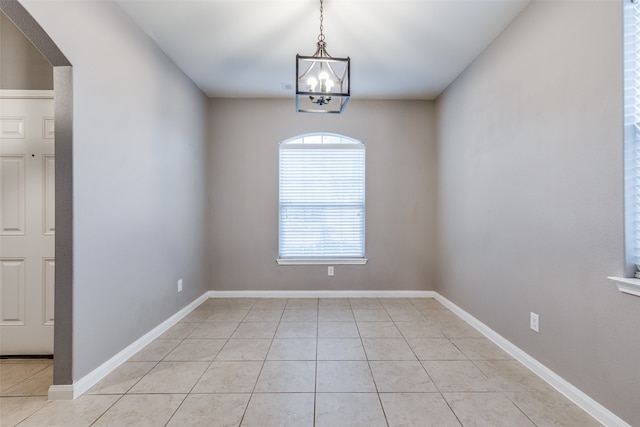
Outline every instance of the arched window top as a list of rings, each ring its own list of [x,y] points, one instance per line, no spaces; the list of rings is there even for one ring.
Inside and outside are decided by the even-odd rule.
[[[323,132],[319,132],[317,133],[312,133],[296,136],[281,142],[280,145],[291,145],[295,144],[310,145],[321,145],[352,144],[365,145],[362,141],[346,136],[338,134]]]

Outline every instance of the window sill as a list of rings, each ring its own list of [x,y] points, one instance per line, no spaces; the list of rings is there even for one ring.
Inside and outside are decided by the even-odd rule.
[[[640,297],[640,279],[633,278],[615,277],[612,276],[607,278],[614,281],[617,283],[618,291]]]
[[[276,261],[278,265],[363,265],[368,262],[368,258],[350,258],[328,259],[282,259],[278,258]]]

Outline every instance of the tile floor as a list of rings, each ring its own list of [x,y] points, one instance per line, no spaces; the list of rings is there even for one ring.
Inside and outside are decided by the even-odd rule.
[[[210,299],[75,401],[46,402],[46,394],[53,370],[50,361],[0,361],[0,426],[226,426],[261,427],[314,426],[318,427],[433,426],[596,426],[600,424],[433,299]]]

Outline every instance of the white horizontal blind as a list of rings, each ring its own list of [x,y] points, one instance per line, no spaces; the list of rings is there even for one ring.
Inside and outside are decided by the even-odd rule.
[[[630,0],[625,0],[624,7],[624,102],[625,164],[625,207],[626,215],[627,263],[635,266],[636,271],[640,270],[640,5]]]
[[[279,222],[279,258],[315,259],[332,258],[364,258],[365,192],[365,152],[363,144],[355,140],[351,144],[344,138],[338,142],[327,137],[324,144],[321,140],[300,144],[301,140],[295,140],[280,144]]]

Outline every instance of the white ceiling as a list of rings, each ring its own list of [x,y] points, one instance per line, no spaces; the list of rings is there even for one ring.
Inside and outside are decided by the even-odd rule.
[[[349,56],[351,60],[351,99],[434,99],[489,45],[528,4],[530,0],[324,0],[324,30],[328,52],[335,57]],[[313,55],[319,31],[319,0],[116,0],[121,7],[209,97],[274,98],[293,97],[295,84],[295,54]]]

